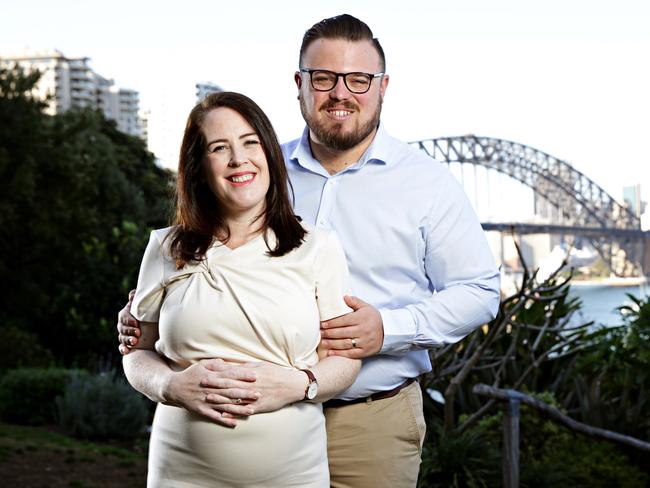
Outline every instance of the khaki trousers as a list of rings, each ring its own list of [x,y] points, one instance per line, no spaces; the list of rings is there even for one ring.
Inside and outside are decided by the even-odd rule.
[[[324,408],[326,420],[331,488],[412,488],[416,486],[426,426],[423,414],[422,398],[419,383],[414,382],[393,397],[334,408]]]

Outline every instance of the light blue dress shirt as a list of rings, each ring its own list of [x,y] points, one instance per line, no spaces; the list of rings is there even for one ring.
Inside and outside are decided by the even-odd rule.
[[[347,400],[367,396],[375,392],[391,390],[406,380],[432,370],[426,349],[458,341],[495,316],[498,308],[500,276],[479,221],[462,188],[444,165],[432,159],[419,150],[388,135],[381,123],[374,140],[359,161],[334,175],[330,175],[312,155],[307,127],[301,138],[283,145],[284,155],[295,196],[295,210],[305,223],[320,228],[337,231],[347,257],[353,293],[379,310],[384,325],[384,344],[379,355],[365,359],[360,373],[354,384],[338,397]]]

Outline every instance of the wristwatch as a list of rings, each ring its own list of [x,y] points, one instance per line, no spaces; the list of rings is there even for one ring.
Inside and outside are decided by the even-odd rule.
[[[313,373],[313,372],[307,369],[300,369],[308,376],[309,382],[305,390],[305,395],[303,400],[313,400],[317,396],[318,390],[318,384],[316,378]]]

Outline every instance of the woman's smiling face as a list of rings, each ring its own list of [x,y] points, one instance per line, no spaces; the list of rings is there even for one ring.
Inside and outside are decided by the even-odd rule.
[[[259,136],[243,116],[231,108],[220,107],[210,111],[205,117],[201,129],[206,141],[205,172],[206,181],[218,200],[224,207],[226,219],[253,219],[265,212],[265,198],[269,188],[270,180],[267,158]]]

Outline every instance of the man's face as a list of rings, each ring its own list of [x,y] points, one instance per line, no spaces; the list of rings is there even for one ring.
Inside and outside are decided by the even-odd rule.
[[[369,91],[360,95],[349,91],[341,76],[333,89],[326,92],[317,91],[312,88],[309,73],[296,73],[295,80],[299,89],[299,98],[302,115],[310,129],[310,136],[314,141],[332,149],[341,151],[350,149],[372,137],[379,122],[382,101],[388,82],[388,76],[373,79]],[[370,41],[361,41],[353,42],[341,39],[318,39],[309,45],[303,56],[301,68],[327,70],[339,73],[360,72],[374,74],[382,71],[379,55]]]

